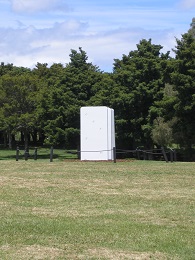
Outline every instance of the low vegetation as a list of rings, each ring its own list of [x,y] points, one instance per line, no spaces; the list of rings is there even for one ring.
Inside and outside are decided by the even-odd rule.
[[[142,259],[195,259],[195,253],[194,249],[195,241],[194,235],[195,231],[195,206],[194,171],[195,163],[180,162],[174,163],[143,161],[109,162],[98,162],[64,161],[57,158],[51,163],[46,160],[29,161],[0,160],[0,216],[1,220],[0,231],[0,259]]]

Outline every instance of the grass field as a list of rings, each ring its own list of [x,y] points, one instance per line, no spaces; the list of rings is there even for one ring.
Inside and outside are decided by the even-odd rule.
[[[115,164],[111,162],[75,162],[56,160],[51,163],[47,160],[28,161],[2,160],[0,162],[0,259],[106,259],[195,259],[195,163],[173,163],[142,161],[119,162]]]

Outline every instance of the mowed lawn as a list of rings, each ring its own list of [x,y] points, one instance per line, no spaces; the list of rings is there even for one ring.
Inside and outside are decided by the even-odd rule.
[[[27,161],[1,160],[0,165],[0,259],[111,259],[195,259],[195,163],[188,163],[182,162],[172,163],[145,161],[118,162],[115,164],[111,162],[97,162],[61,161],[55,160],[51,163],[47,160]]]

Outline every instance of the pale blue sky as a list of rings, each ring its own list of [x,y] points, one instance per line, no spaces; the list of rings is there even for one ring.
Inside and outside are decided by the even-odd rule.
[[[175,47],[175,37],[180,38],[182,34],[188,31],[192,18],[195,17],[195,0],[164,0],[162,1],[154,0],[94,0],[7,0],[0,0],[0,62],[10,62],[17,66],[33,67],[38,62],[51,64],[55,62],[60,62],[64,64],[69,62],[70,49],[77,49],[81,47],[86,51],[90,61],[95,65],[99,66],[101,70],[108,71],[112,71],[114,58],[121,58],[123,54],[127,54],[131,51],[136,49],[136,45],[142,39],[147,39],[151,38],[153,43],[160,44],[164,47],[162,51],[165,52]]]

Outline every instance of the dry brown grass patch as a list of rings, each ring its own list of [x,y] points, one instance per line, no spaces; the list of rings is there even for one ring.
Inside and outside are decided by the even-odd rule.
[[[162,253],[158,252],[153,253],[143,252],[129,252],[118,250],[114,250],[103,248],[99,248],[95,249],[88,249],[85,253],[84,255],[80,255],[79,259],[91,259],[91,258],[95,259],[99,259],[118,260],[128,259],[131,260],[147,260],[151,259],[166,260],[168,259],[166,255]]]
[[[13,248],[9,246],[2,246],[1,249],[3,251],[6,253],[7,250],[9,253],[9,257],[5,259],[24,260],[28,260],[32,259],[36,260],[51,259],[51,260],[56,259],[63,256],[64,254],[64,250],[52,247],[48,247],[37,245],[31,245],[27,246],[24,246],[18,249],[19,248]]]

